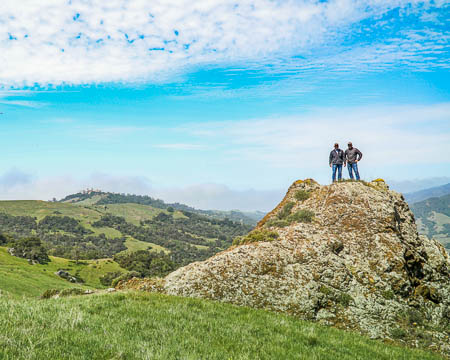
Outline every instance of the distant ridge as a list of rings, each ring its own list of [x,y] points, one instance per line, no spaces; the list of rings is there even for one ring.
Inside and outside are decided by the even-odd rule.
[[[411,204],[433,197],[439,197],[445,195],[450,194],[450,183],[444,185],[433,187],[415,192],[407,193],[404,194],[405,200]]]
[[[81,191],[77,193],[68,195],[60,200],[58,202],[69,203],[77,203],[90,202],[90,204],[100,205],[117,204],[132,203],[151,206],[155,208],[166,210],[166,209],[171,208],[181,211],[186,211],[206,216],[215,219],[223,220],[227,218],[232,221],[240,222],[244,224],[255,226],[257,223],[265,214],[259,211],[249,212],[245,212],[238,210],[231,210],[227,211],[219,210],[205,210],[197,209],[187,205],[176,202],[177,203],[166,203],[160,199],[156,199],[147,195],[141,195],[120,193],[104,192],[100,190],[91,190],[85,191]]]

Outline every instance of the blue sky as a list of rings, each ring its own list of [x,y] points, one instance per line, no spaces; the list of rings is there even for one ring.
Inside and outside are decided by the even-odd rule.
[[[325,1],[199,1],[194,4],[183,0],[145,2],[113,0],[104,5],[91,1],[5,1],[0,5],[0,123],[2,158],[0,169],[0,197],[6,199],[60,197],[88,186],[111,191],[147,194],[204,208],[270,209],[293,180],[312,177],[322,183],[329,183],[328,153],[336,140],[344,146],[349,139],[365,154],[359,168],[365,179],[386,178],[400,191],[415,190],[409,181],[417,179],[417,188],[450,182],[450,142],[449,3],[445,1],[365,1],[347,0]]]

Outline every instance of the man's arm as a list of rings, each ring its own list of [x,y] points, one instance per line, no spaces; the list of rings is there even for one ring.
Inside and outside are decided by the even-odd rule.
[[[357,154],[359,157],[360,158],[356,160],[359,161],[361,160],[363,155],[359,150],[360,149],[356,149],[357,150]]]
[[[344,155],[344,168],[346,166],[348,154],[348,150],[345,150]]]
[[[329,157],[329,166],[331,167],[332,160],[333,156],[333,151],[331,151]]]

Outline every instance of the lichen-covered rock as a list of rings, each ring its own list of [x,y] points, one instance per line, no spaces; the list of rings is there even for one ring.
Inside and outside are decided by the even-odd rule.
[[[168,275],[162,285],[164,292],[176,295],[205,298],[294,314],[301,317],[344,328],[356,329],[375,338],[392,338],[401,333],[403,340],[414,345],[431,346],[449,355],[450,293],[450,259],[443,247],[435,241],[418,235],[413,215],[401,194],[391,191],[382,179],[371,182],[340,182],[322,187],[312,179],[294,182],[282,202],[259,223],[255,231],[267,230],[279,234],[274,240],[253,242],[241,241],[235,246],[204,261],[190,264]],[[307,222],[291,214],[307,211],[313,215]]]

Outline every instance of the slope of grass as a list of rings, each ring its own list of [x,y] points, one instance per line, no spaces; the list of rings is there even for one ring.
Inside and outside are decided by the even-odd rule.
[[[18,300],[0,297],[0,313],[9,315],[0,317],[0,358],[5,359],[208,359],[284,359],[334,359],[347,360],[364,359],[415,360],[440,359],[434,354],[385,344],[356,334],[322,326],[279,314],[202,300],[182,298],[148,293],[117,293],[45,300],[28,299]]]
[[[9,255],[5,247],[0,247],[0,290],[16,297],[27,296],[38,296],[48,289],[55,288],[62,289],[76,286],[84,288],[103,288],[99,281],[99,277],[108,272],[118,271],[127,272],[116,263],[109,259],[82,261],[78,264],[74,261],[56,257],[50,257],[51,261],[47,264],[43,265],[39,264],[34,265],[30,265],[27,260]],[[54,274],[58,269],[65,269],[73,275],[78,272],[79,276],[85,281],[85,285],[73,284],[61,278]]]
[[[84,201],[73,204],[69,203],[51,202],[31,200],[5,201],[0,201],[0,211],[15,216],[27,216],[36,217],[38,221],[42,219],[46,216],[53,216],[57,214],[60,216],[68,216],[79,220],[81,225],[87,229],[93,231],[94,235],[106,234],[104,235],[110,239],[124,236],[120,231],[109,227],[104,227],[98,228],[91,225],[94,222],[99,220],[101,216],[107,213],[123,217],[129,222],[139,226],[140,220],[149,220],[161,212],[166,212],[165,210],[157,209],[150,206],[137,204],[111,204],[98,206],[89,204],[94,200],[98,201],[98,198],[89,198]],[[141,242],[133,239],[126,242],[127,249],[132,251],[146,249],[151,246],[154,251],[168,250],[155,244]],[[181,212],[177,211],[173,214],[175,218],[185,217]]]
[[[111,214],[115,216],[120,216],[125,218],[127,222],[129,222],[135,225],[139,225],[141,220],[149,220],[151,219],[161,212],[167,212],[161,209],[157,209],[147,205],[136,204],[132,203],[122,203],[118,204],[96,205],[91,207],[99,211],[99,212]]]
[[[141,250],[146,250],[150,248],[151,248],[151,251],[158,251],[156,252],[165,251],[166,253],[170,252],[168,250],[161,246],[153,243],[137,240],[129,236],[128,236],[125,242],[125,246],[127,247],[127,252],[129,252]]]
[[[92,209],[81,206],[77,206],[67,203],[50,202],[34,200],[15,200],[11,201],[0,201],[0,211],[15,216],[27,216],[36,217],[38,221],[48,215],[55,215],[55,213],[72,217],[78,220],[84,220],[88,219],[91,221],[96,221],[101,217],[101,213]]]

